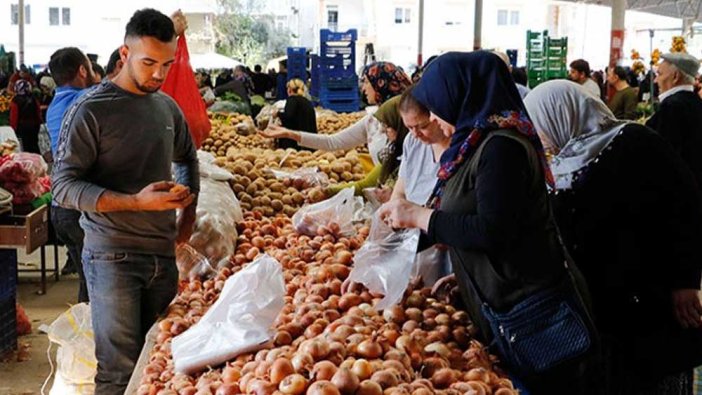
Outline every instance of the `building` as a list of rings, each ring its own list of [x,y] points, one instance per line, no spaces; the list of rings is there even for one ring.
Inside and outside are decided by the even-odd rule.
[[[98,55],[98,63],[105,64],[111,53],[123,43],[125,25],[135,10],[150,7],[160,10],[168,15],[180,8],[188,18],[189,26],[187,35],[189,50],[193,54],[214,52],[213,18],[216,12],[216,0],[121,0],[117,2],[74,0],[63,0],[59,3],[48,0],[25,0],[25,63],[40,68],[45,67],[52,53],[59,48],[67,46],[76,46],[84,52]],[[9,4],[5,3],[0,6],[0,23],[3,27],[0,39],[6,50],[17,52],[19,47],[18,18],[18,1],[10,0]]]

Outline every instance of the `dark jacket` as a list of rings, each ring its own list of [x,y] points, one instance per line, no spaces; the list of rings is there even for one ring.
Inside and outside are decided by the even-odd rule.
[[[472,162],[465,162],[446,185],[441,202],[441,209],[433,212],[428,229],[428,236],[434,242],[449,245],[453,269],[458,281],[463,299],[473,320],[480,327],[484,340],[489,344],[492,336],[489,325],[482,316],[476,292],[495,310],[506,311],[529,295],[553,285],[564,277],[563,256],[551,214],[543,173],[537,159],[533,148],[527,141],[520,142],[508,137],[496,136],[485,142],[473,181],[470,169]],[[473,287],[467,275],[474,279],[480,290]]]
[[[658,110],[645,125],[653,129],[670,142],[674,149],[683,159],[691,169],[699,185],[702,189],[702,100],[694,92],[682,91],[674,94],[661,102]]]
[[[702,364],[702,330],[683,330],[674,319],[671,291],[678,288],[700,288],[702,260],[702,201],[689,170],[663,139],[645,126],[630,123],[605,151],[578,176],[571,190],[554,194],[554,212],[566,244],[590,286],[595,320],[602,334],[615,339],[616,346],[628,369],[640,375],[640,381],[660,379],[663,375],[682,371]]]
[[[287,98],[284,111],[279,113],[279,117],[281,120],[282,126],[291,130],[301,131],[309,133],[317,133],[316,116],[315,110],[309,100],[302,96],[296,95],[292,95]],[[289,148],[300,149],[299,145],[294,140],[288,139],[278,139],[278,147],[284,149]]]

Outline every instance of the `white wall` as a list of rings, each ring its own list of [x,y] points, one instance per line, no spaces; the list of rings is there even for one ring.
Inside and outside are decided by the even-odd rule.
[[[99,54],[98,63],[105,65],[113,50],[122,44],[125,26],[134,11],[142,8],[153,7],[168,15],[179,8],[189,17],[193,39],[188,39],[191,52],[209,51],[213,49],[212,33],[200,29],[212,28],[205,23],[205,15],[214,13],[216,4],[214,0],[122,0],[118,2],[75,0],[62,0],[58,3],[54,0],[25,0],[25,4],[30,6],[31,19],[29,24],[25,26],[25,63],[32,65],[46,65],[52,53],[57,49],[68,46],[75,46],[87,53]],[[0,3],[0,44],[4,44],[7,51],[18,51],[18,25],[10,25],[11,17],[10,3],[16,3],[15,0]],[[53,26],[49,25],[49,7],[69,7],[71,11],[71,23],[68,27],[63,25]]]

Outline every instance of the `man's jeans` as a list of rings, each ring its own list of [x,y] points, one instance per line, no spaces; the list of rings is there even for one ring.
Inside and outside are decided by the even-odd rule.
[[[98,367],[96,379],[96,395],[123,395],[144,343],[145,335],[156,320],[158,315],[164,311],[177,293],[178,273],[174,258],[125,252],[92,251],[87,245],[83,251],[83,261],[89,293]]]
[[[78,302],[88,302],[89,298],[85,278],[83,267],[81,263],[81,254],[83,246],[84,233],[79,223],[81,212],[76,210],[68,209],[53,205],[50,209],[52,223],[59,241],[65,245],[71,260],[76,266],[76,270],[79,276],[80,284],[79,282]]]

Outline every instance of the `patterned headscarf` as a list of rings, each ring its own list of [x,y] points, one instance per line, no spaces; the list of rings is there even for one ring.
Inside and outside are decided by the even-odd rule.
[[[501,129],[514,129],[526,137],[535,148],[539,156],[547,183],[553,186],[553,178],[544,154],[544,150],[506,65],[497,55],[486,51],[477,51],[469,53],[451,52],[439,57],[430,64],[412,93],[415,98],[441,119],[455,126],[456,130],[452,137],[450,146],[442,156],[438,179],[431,201],[433,207],[439,207],[444,188],[447,182],[457,171],[463,163],[469,161],[473,154],[491,131]]]
[[[411,84],[410,79],[401,68],[390,62],[378,61],[365,66],[362,73],[362,77],[369,81],[376,94],[376,101],[379,105],[383,103],[387,100],[395,96],[402,94]]]
[[[31,94],[31,85],[28,81],[21,79],[15,83],[14,87],[14,91],[16,95],[21,96],[26,96]]]

